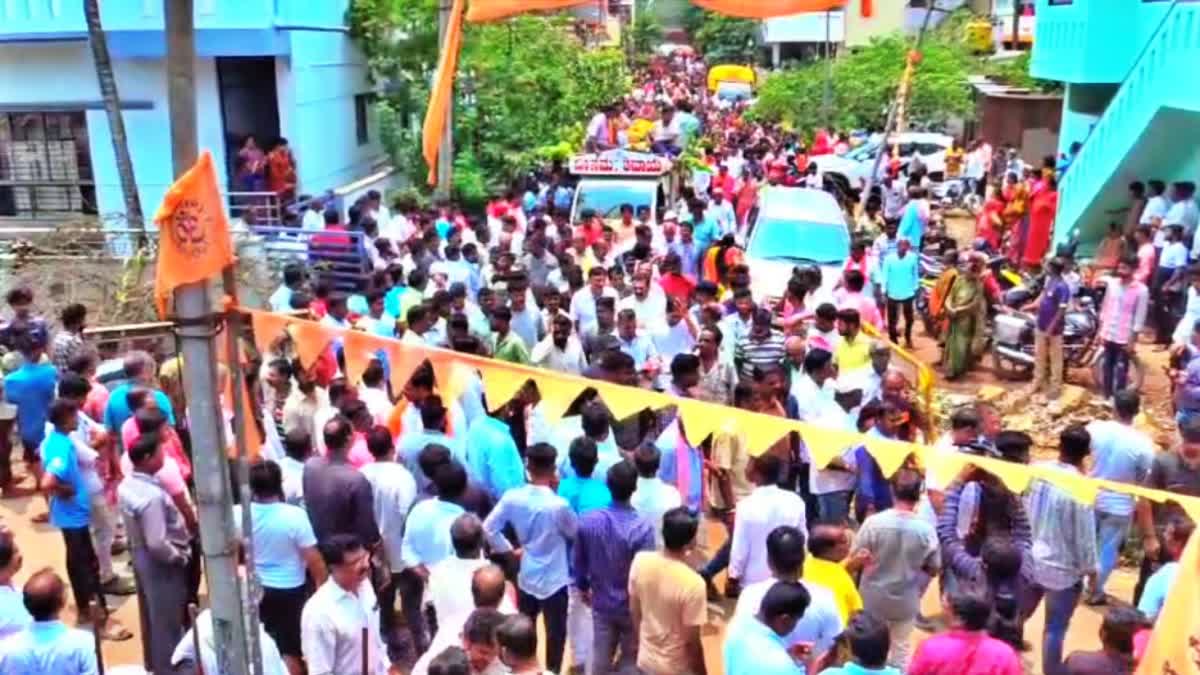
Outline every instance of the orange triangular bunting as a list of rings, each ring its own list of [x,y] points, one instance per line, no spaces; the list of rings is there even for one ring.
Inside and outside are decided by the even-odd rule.
[[[270,352],[272,343],[278,339],[287,329],[290,319],[285,316],[268,312],[249,310],[251,319],[255,343],[260,353],[266,354]]]
[[[329,345],[334,336],[330,328],[311,321],[298,320],[292,322],[288,329],[293,341],[297,358],[305,368],[310,368],[314,365],[321,354]]]
[[[344,337],[343,350],[347,382],[353,385],[357,385],[365,369],[376,356],[376,352],[386,346],[386,342],[380,338],[357,330],[349,330]]]

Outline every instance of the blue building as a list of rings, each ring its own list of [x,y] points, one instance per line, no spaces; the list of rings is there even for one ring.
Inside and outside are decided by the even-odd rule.
[[[1060,185],[1060,199],[1054,241],[1065,241],[1077,228],[1086,251],[1103,236],[1110,221],[1124,219],[1119,210],[1128,204],[1127,185],[1134,180],[1196,180],[1200,175],[1200,91],[1195,68],[1200,62],[1200,2],[1185,0],[1038,0],[1036,32],[1030,70],[1033,76],[1066,83],[1059,151],[1065,153],[1073,142],[1082,142],[1082,149]]]
[[[200,148],[211,150],[227,187],[237,149],[247,134],[253,134],[262,147],[283,136],[296,156],[300,192],[317,192],[348,184],[374,173],[385,160],[370,110],[371,88],[367,81],[365,60],[348,35],[345,22],[348,0],[195,0],[196,39],[195,82]],[[60,220],[70,212],[109,214],[124,212],[109,128],[98,86],[81,0],[4,0],[0,2],[0,221]],[[102,0],[101,17],[112,56],[141,203],[149,218],[172,180],[166,72],[163,0]]]

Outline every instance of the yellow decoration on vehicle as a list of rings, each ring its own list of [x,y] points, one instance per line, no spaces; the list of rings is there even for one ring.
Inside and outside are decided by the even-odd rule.
[[[752,68],[745,66],[729,64],[724,64],[711,67],[708,74],[708,87],[711,92],[715,92],[721,82],[739,82],[748,84],[753,87],[756,83],[756,74]]]

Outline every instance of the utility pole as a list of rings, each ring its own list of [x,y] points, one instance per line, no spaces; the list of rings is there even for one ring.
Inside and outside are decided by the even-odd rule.
[[[823,113],[823,118],[827,126],[831,126],[832,108],[832,89],[833,61],[831,35],[831,11],[826,10],[825,15],[825,78],[822,103]]]
[[[1011,38],[1013,51],[1019,51],[1020,47],[1019,34],[1019,28],[1021,12],[1021,0],[1012,0],[1013,7],[1012,28]]]
[[[455,99],[455,94],[452,88],[449,104],[446,109],[446,117],[440,146],[438,154],[438,183],[436,189],[437,196],[442,199],[449,199],[452,192],[453,164],[453,115]],[[439,0],[439,9],[438,22],[440,51],[447,50],[447,44],[452,5],[452,0]]]
[[[902,78],[898,92],[896,101],[891,105],[886,119],[880,146],[875,158],[871,173],[867,178],[866,186],[861,195],[861,202],[865,205],[876,180],[884,156],[888,151],[888,139],[898,121],[898,114],[903,102],[911,88],[911,80],[915,75],[915,64],[909,63]],[[930,0],[928,8],[917,36],[913,50],[919,52],[928,28],[933,13],[938,10],[936,0]]]
[[[232,512],[232,497],[223,428],[223,414],[219,406],[214,336],[217,326],[206,282],[183,285],[175,291],[175,310],[178,322],[185,381],[187,385],[187,411],[193,446],[194,472],[201,541],[211,606],[215,647],[220,672],[230,675],[250,675],[250,654],[247,642],[247,623],[243,610],[243,584],[238,574]],[[193,0],[163,0],[166,34],[168,100],[174,176],[178,177],[191,167],[198,157],[198,143],[194,76],[195,42]]]

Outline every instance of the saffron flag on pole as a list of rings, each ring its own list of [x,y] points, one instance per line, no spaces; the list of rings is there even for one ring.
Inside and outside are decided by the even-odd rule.
[[[194,165],[174,182],[168,191],[153,220],[159,229],[159,240],[155,284],[155,300],[160,317],[165,317],[169,298],[174,289],[182,285],[204,281],[221,273],[224,268],[234,262],[228,222],[223,206],[214,165],[210,153],[205,150]]]
[[[1155,623],[1149,642],[1136,671],[1138,675],[1200,675],[1200,537],[1193,533],[1179,560],[1179,568],[1173,584]]]

